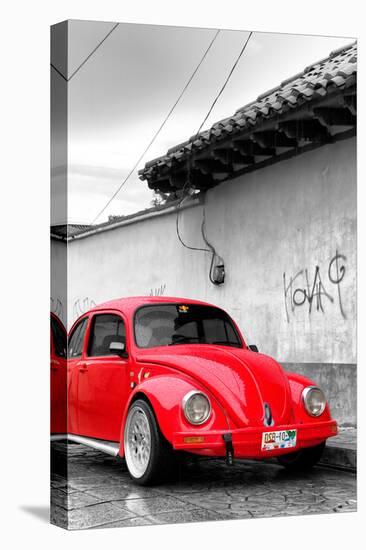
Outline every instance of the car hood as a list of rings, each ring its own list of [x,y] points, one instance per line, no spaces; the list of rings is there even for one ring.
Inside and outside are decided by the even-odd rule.
[[[172,347],[156,348],[142,352],[136,359],[143,362],[163,364],[177,371],[187,374],[198,381],[200,385],[208,389],[226,411],[236,427],[263,425],[264,421],[264,404],[267,403],[270,407],[275,425],[292,422],[292,414],[290,389],[287,377],[280,365],[270,357],[262,354],[239,348],[209,345],[179,345]]]

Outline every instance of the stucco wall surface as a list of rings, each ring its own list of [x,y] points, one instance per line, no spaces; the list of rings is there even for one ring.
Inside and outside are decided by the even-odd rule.
[[[176,213],[166,214],[68,243],[68,307],[70,322],[94,304],[121,296],[159,294],[202,299],[223,307],[237,320],[248,343],[256,343],[260,350],[299,372],[312,364],[328,372],[324,385],[331,388],[340,423],[355,423],[356,305],[356,140],[350,139],[334,143],[239,177],[208,191],[205,199],[206,235],[225,262],[226,276],[224,285],[215,286],[210,283],[208,274],[211,257],[208,252],[192,251],[182,246],[176,235]],[[201,234],[203,205],[182,210],[180,214],[180,230],[183,241],[192,246],[205,247]],[[337,383],[337,365],[346,365]],[[349,386],[345,387],[344,372],[349,372]],[[342,401],[347,402],[347,407],[342,408]]]

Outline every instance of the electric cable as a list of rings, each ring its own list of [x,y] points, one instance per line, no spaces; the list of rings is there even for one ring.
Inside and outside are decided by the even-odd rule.
[[[165,125],[187,89],[198,71],[210,50],[217,37],[221,31],[217,29],[215,34],[209,45],[205,51],[201,59],[196,67],[176,100],[158,129],[155,133],[147,146],[136,162],[133,167],[119,186],[105,205],[99,212],[90,224],[94,224],[96,221],[111,203],[119,193],[123,187],[127,182],[136,169],[147,152],[155,141],[158,136]]]
[[[208,242],[206,235],[205,207],[203,204],[203,220],[201,226],[201,233],[204,241],[209,248],[192,247],[184,242],[180,234],[179,227],[179,216],[181,205],[188,195],[190,180],[190,172],[191,168],[189,163],[188,166],[188,175],[187,180],[182,189],[182,196],[180,201],[177,206],[176,225],[176,231],[178,239],[185,248],[198,251],[209,252],[212,254],[209,276],[210,280],[213,284],[216,284],[212,277],[212,272],[214,260],[217,255],[215,248]],[[191,141],[194,142],[211,113],[213,109],[226,87],[238,63],[244,52],[253,33],[251,30],[242,48],[229,73],[223,85],[215,98],[194,137]],[[184,193],[187,188],[187,194]]]
[[[116,23],[113,27],[107,34],[97,45],[92,51],[77,68],[70,76],[69,78],[65,77],[60,70],[57,69],[52,63],[50,64],[53,69],[67,82],[69,82],[82,67],[93,55],[105,41],[119,25],[119,23]]]
[[[203,126],[207,120],[211,113],[218,100],[222,94],[228,83],[239,61],[242,56],[253,33],[253,31],[250,31],[250,32],[247,39],[244,44],[236,60],[229,73],[227,78],[224,83],[218,94],[214,100],[209,110],[199,128],[196,135],[197,136],[200,132]]]

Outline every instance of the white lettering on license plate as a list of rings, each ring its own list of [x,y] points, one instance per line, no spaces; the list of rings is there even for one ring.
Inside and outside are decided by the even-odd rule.
[[[297,430],[283,430],[279,431],[265,432],[262,435],[262,442],[261,449],[267,451],[271,450],[280,449],[291,448],[296,446],[297,434]]]

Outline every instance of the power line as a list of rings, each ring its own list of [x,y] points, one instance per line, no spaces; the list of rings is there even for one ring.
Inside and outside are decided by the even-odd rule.
[[[182,189],[182,197],[177,206],[176,225],[176,231],[178,239],[185,248],[198,251],[209,252],[212,254],[212,258],[209,277],[212,283],[211,275],[214,257],[217,255],[214,248],[207,240],[205,232],[205,228],[206,224],[205,219],[205,210],[203,210],[203,219],[201,227],[201,231],[203,239],[209,248],[205,248],[193,247],[186,244],[181,237],[179,230],[179,214],[182,203],[188,195],[190,180],[189,174],[190,170],[190,166],[188,164],[188,178]],[[219,92],[215,98],[192,141],[194,142],[211,113],[218,100],[222,94],[228,83],[239,61],[242,56],[253,33],[251,30],[239,54]],[[186,189],[187,193],[185,194]]]
[[[51,68],[54,69],[57,74],[59,74],[67,83],[67,79],[61,71],[57,69],[56,65],[55,67],[51,62],[50,64]]]
[[[208,47],[204,53],[200,61],[193,72],[180,94],[163,121],[158,129],[153,136],[151,140],[132,168],[128,174],[102,209],[93,220],[91,223],[94,224],[95,222],[111,203],[134,172],[149,149],[156,139],[163,128],[179,102],[192,81],[207,55],[220,32],[218,29],[215,34]]]
[[[73,77],[81,68],[92,56],[112,33],[117,27],[118,27],[119,23],[116,23],[113,27],[107,34],[104,38],[94,49],[81,64],[71,75],[68,80],[70,81]]]
[[[119,24],[120,23],[116,23],[103,39],[102,39],[92,51],[77,68],[70,76],[69,78],[65,77],[51,62],[51,67],[67,82],[69,82],[82,67],[93,55],[118,26]]]
[[[197,136],[199,134],[203,126],[207,120],[211,113],[218,100],[222,94],[228,83],[236,67],[246,48],[250,38],[251,38],[252,32],[253,31],[251,31],[248,36],[248,37],[235,62],[231,69],[229,74],[222,87],[218,94],[214,100],[208,112],[200,126],[197,132]]]

